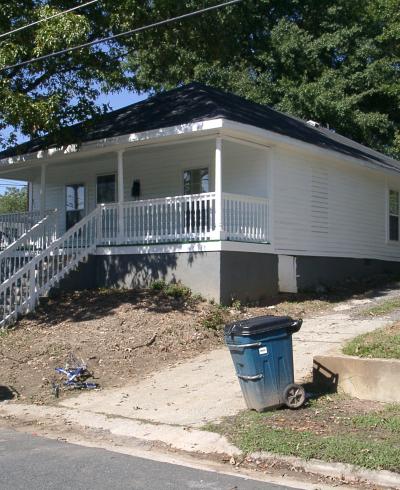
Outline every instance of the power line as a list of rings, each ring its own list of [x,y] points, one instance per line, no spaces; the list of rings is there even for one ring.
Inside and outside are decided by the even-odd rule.
[[[55,56],[57,56],[98,44],[110,41],[114,39],[144,31],[145,30],[163,25],[214,10],[241,2],[243,0],[232,0],[209,7],[190,12],[185,14],[167,19],[134,29],[89,42],[76,46],[68,48],[22,62],[11,65],[0,69],[0,73],[9,69],[22,67],[35,62],[45,60]]]
[[[69,9],[44,18],[26,25],[19,27],[5,33],[0,34],[0,38],[2,38],[10,35],[38,24],[55,18],[66,14],[94,3],[98,2],[100,0],[91,0],[83,4],[73,7]]]

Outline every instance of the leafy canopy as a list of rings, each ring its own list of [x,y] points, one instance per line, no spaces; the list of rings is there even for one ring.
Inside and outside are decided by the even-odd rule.
[[[8,187],[4,194],[0,195],[0,213],[7,213],[22,212],[27,211],[27,191],[26,187],[20,188],[12,187]]]
[[[57,130],[68,123],[83,119],[104,109],[94,106],[99,91],[115,91],[126,87],[143,92],[159,91],[195,80],[238,93],[243,96],[306,119],[314,119],[349,137],[400,158],[400,0],[244,0],[240,4],[133,35],[104,46],[94,47],[11,71],[0,76],[0,125],[13,125],[29,136]],[[96,4],[20,33],[0,43],[0,66],[5,65],[110,34],[120,32],[217,3],[217,0],[187,0],[180,2],[173,0],[103,0]],[[62,0],[17,0],[0,7],[0,32],[54,11],[65,9],[80,2]]]

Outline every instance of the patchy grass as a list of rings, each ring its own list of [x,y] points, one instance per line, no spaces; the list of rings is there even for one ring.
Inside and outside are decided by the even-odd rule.
[[[347,343],[343,348],[343,354],[367,358],[377,358],[400,359],[400,321],[390,326],[372,332],[358,336]]]
[[[372,429],[382,429],[390,432],[394,434],[400,434],[400,405],[390,405],[382,411],[377,413],[375,412],[367,414],[357,415],[351,418],[351,424],[355,427],[359,428]]]
[[[387,315],[400,308],[400,298],[392,298],[394,299],[389,299],[382,302],[377,305],[365,310],[363,313],[370,316],[380,316]]]
[[[313,458],[331,462],[339,462],[352,464],[371,469],[396,471],[400,471],[400,447],[399,440],[400,406],[392,406],[387,408],[337,396],[323,398],[298,411],[280,410],[263,413],[250,411],[242,412],[238,416],[227,418],[219,425],[208,424],[205,428],[225,435],[237,446],[247,454],[258,451],[266,451],[282,455],[295,456],[307,459]]]

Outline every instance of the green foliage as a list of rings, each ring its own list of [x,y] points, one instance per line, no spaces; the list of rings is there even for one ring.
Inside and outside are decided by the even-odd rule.
[[[150,288],[151,289],[155,291],[163,291],[167,287],[167,283],[163,280],[155,280],[155,281],[151,283]]]
[[[379,303],[379,304],[370,308],[369,308],[363,312],[366,315],[374,316],[385,315],[390,313],[398,309],[400,309],[400,298],[392,298],[394,299],[389,299]]]
[[[185,286],[180,283],[170,283],[165,289],[165,294],[176,299],[187,298],[191,296],[191,289]]]
[[[226,309],[218,305],[217,305],[212,308],[202,320],[201,323],[203,327],[207,329],[216,331],[222,329],[227,322],[226,313]]]
[[[3,195],[0,195],[0,213],[7,213],[22,212],[27,211],[27,192],[25,188],[20,189],[13,187],[9,187]]]
[[[176,299],[186,299],[193,296],[192,295],[191,289],[179,282],[177,283],[167,283],[163,280],[156,280],[151,283],[150,287],[153,291],[162,292],[166,295]]]
[[[400,359],[400,331],[399,324],[395,324],[394,326],[379,329],[369,333],[358,336],[347,343],[343,348],[343,353],[347,355],[372,358],[383,358]]]
[[[117,90],[129,84],[118,59],[121,48],[117,45],[110,44],[106,50],[96,46],[35,63],[22,68],[9,69],[0,73],[0,130],[12,125],[14,130],[9,137],[0,139],[0,143],[4,145],[15,142],[17,130],[29,137],[39,136],[49,132],[53,133],[52,140],[56,142],[68,139],[68,133],[62,127],[102,112],[105,106],[99,107],[94,103],[101,91]],[[102,37],[114,29],[109,23],[109,11],[115,4],[106,0],[17,32],[0,40],[0,68]],[[10,2],[2,2],[0,6],[0,32],[6,32],[12,29],[65,10],[77,3],[64,0],[49,0],[29,2],[24,0],[17,0]]]
[[[359,428],[376,429],[380,429],[387,430],[395,434],[400,434],[400,405],[391,405],[380,412],[376,412],[359,415],[352,417],[351,422],[353,426]]]
[[[143,90],[159,90],[196,80],[235,92],[254,101],[264,103],[305,119],[313,119],[361,142],[393,155],[400,156],[400,87],[399,83],[400,39],[400,12],[398,0],[325,0],[308,0],[285,2],[274,0],[248,1],[165,28],[144,33],[136,38],[136,48],[129,57],[128,65],[134,73],[136,87]],[[158,18],[171,15],[171,2],[159,0],[152,3]],[[174,14],[197,8],[198,2],[191,0],[172,10]]]
[[[238,299],[234,299],[231,304],[232,308],[238,311],[242,311],[243,310],[243,306],[240,300]]]
[[[0,129],[11,125],[30,138],[51,131],[53,140],[77,139],[77,135],[61,130],[63,126],[99,113],[106,107],[97,107],[95,103],[100,91],[116,91],[127,87],[137,91],[156,92],[195,80],[219,87],[306,119],[313,119],[361,142],[392,155],[400,157],[400,90],[399,77],[400,55],[400,12],[398,0],[293,0],[248,0],[229,7],[118,39],[104,47],[99,45],[33,64],[23,69],[13,69],[0,73]],[[137,0],[103,1],[17,33],[0,42],[0,67],[98,38],[148,24],[217,3],[218,0],[174,2],[167,0],[141,1]],[[15,1],[2,3],[0,7],[0,33],[72,6],[68,0],[45,0],[38,2]],[[8,142],[16,137],[14,132]]]

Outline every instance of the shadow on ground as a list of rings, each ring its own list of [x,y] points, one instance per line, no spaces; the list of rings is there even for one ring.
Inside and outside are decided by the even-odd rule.
[[[0,385],[0,402],[8,400],[12,400],[16,395],[15,391],[9,387],[7,386]]]
[[[288,293],[280,294],[276,297],[268,298],[265,305],[275,305],[284,301],[296,303],[313,300],[321,300],[333,303],[337,303],[352,299],[364,299],[384,297],[389,292],[394,289],[398,288],[400,293],[400,276],[391,274],[385,274],[377,275],[377,274],[365,279],[349,279],[330,287],[321,286],[318,291],[304,291],[297,293]]]

